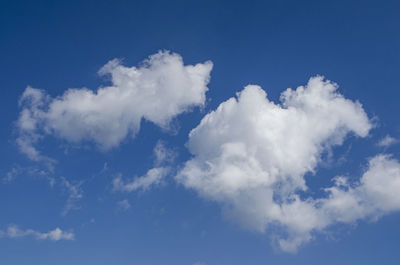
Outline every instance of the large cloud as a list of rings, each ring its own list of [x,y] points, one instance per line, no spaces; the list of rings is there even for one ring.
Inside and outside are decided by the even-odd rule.
[[[326,197],[305,199],[299,195],[299,191],[307,191],[304,175],[309,172],[314,174],[324,152],[328,152],[336,145],[342,144],[348,134],[366,138],[372,126],[360,103],[346,99],[337,92],[337,85],[318,76],[310,79],[305,87],[301,86],[294,90],[288,89],[281,94],[281,104],[276,104],[267,99],[265,91],[258,86],[249,85],[235,97],[225,101],[214,111],[206,115],[198,126],[191,131],[187,145],[193,156],[175,178],[188,188],[194,189],[203,197],[221,203],[226,214],[246,227],[263,233],[268,227],[284,227],[284,235],[280,234],[277,241],[284,251],[295,251],[301,244],[310,240],[314,231],[319,231],[336,222],[351,223],[361,218],[377,217],[388,212],[400,209],[400,200],[395,196],[400,190],[400,164],[388,156],[380,155],[370,160],[369,167],[358,184],[349,185],[345,178],[338,177],[333,187],[326,189]]]
[[[100,69],[99,74],[104,75],[111,75],[112,85],[93,91],[85,88],[79,89],[69,89],[61,96],[52,99],[42,90],[27,87],[20,100],[21,112],[17,125],[21,135],[17,140],[20,150],[34,160],[45,159],[33,145],[45,134],[51,134],[71,142],[79,142],[85,140],[93,141],[102,149],[106,150],[116,146],[129,135],[134,136],[139,131],[141,119],[145,119],[163,128],[168,128],[171,119],[195,106],[200,106],[204,104],[211,70],[213,65],[210,61],[193,65],[184,65],[181,55],[167,52],[158,52],[143,62],[140,67],[124,67],[119,60],[112,60]]]

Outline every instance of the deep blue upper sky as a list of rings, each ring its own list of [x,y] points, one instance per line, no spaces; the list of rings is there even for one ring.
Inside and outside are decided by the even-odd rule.
[[[0,264],[10,265],[35,264],[157,264],[192,265],[200,262],[208,265],[239,264],[399,264],[400,213],[393,213],[376,221],[364,220],[352,225],[337,225],[300,248],[297,254],[288,254],[272,246],[270,235],[246,230],[222,215],[219,204],[199,197],[193,190],[186,189],[169,176],[163,185],[144,192],[120,193],[112,190],[112,180],[118,173],[128,178],[143,175],[153,164],[153,148],[159,138],[178,153],[174,166],[177,171],[190,156],[185,146],[190,130],[198,125],[202,117],[249,84],[257,84],[267,91],[269,99],[278,102],[280,93],[287,88],[306,84],[310,76],[321,75],[339,84],[339,90],[346,98],[359,101],[376,126],[365,139],[352,138],[333,150],[333,161],[346,154],[346,162],[322,165],[317,174],[305,177],[317,194],[337,174],[360,176],[369,158],[384,151],[399,159],[399,146],[394,145],[384,150],[375,144],[387,134],[400,139],[399,97],[400,55],[400,4],[396,1],[19,1],[1,0],[0,9],[0,83],[2,88],[0,126],[0,177],[5,177],[14,169],[15,179],[0,184],[0,231],[13,224],[21,228],[47,232],[57,227],[75,232],[75,241],[38,241],[31,237],[9,238],[0,236]],[[135,139],[125,139],[119,147],[103,152],[89,142],[74,144],[50,136],[43,139],[38,147],[45,154],[57,160],[53,172],[44,176],[38,172],[44,165],[27,159],[18,149],[16,123],[20,111],[18,101],[27,86],[43,89],[53,97],[61,95],[66,89],[86,87],[92,89],[109,84],[109,79],[97,76],[97,71],[111,59],[118,58],[127,66],[134,66],[159,50],[168,50],[180,54],[187,65],[211,60],[214,64],[205,107],[179,116],[173,121],[178,130],[174,133],[164,131],[150,122],[142,121],[142,127]],[[50,186],[47,176],[81,184],[83,196],[67,214],[62,213],[69,195],[67,188],[60,184]],[[126,199],[132,206],[125,212],[117,203]]]

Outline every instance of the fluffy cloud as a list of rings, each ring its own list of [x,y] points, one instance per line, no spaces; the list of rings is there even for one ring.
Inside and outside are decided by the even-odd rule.
[[[95,92],[86,88],[76,89],[69,89],[62,95],[53,99],[42,90],[27,87],[20,100],[21,112],[17,124],[20,134],[17,141],[20,150],[33,160],[48,160],[34,146],[44,135],[50,134],[74,143],[86,140],[96,143],[100,149],[106,150],[116,146],[129,135],[134,137],[140,129],[140,123],[143,118],[163,128],[168,128],[170,121],[180,113],[187,111],[196,106],[202,106],[205,102],[207,87],[213,65],[210,61],[193,65],[184,65],[182,57],[178,54],[166,52],[158,52],[147,59],[138,67],[124,67],[119,60],[113,60],[109,62],[100,69],[99,75],[111,75],[112,86],[100,87]]]
[[[23,230],[14,225],[9,225],[5,231],[0,230],[0,237],[17,238],[29,236],[33,236],[35,238],[39,240],[49,240],[53,241],[66,240],[73,240],[75,235],[71,232],[67,232],[63,231],[59,228],[57,228],[48,232],[44,233],[36,231],[31,229]]]
[[[187,145],[193,156],[176,176],[177,180],[188,188],[195,189],[202,197],[220,202],[225,213],[244,226],[257,231],[265,232],[267,228],[278,227],[284,228],[285,236],[278,236],[278,243],[284,251],[295,251],[303,243],[311,240],[313,231],[319,231],[336,222],[350,222],[369,216],[376,216],[396,209],[400,204],[385,189],[390,187],[379,183],[387,177],[392,189],[400,191],[400,186],[394,185],[399,179],[399,164],[385,156],[378,156],[370,161],[370,166],[355,189],[347,186],[345,178],[336,178],[336,186],[326,189],[327,199],[301,199],[299,193],[308,189],[303,176],[307,173],[314,174],[324,152],[329,152],[332,147],[342,144],[348,134],[360,137],[366,137],[372,127],[371,123],[359,102],[348,100],[338,93],[336,84],[317,76],[310,79],[306,86],[300,86],[296,90],[288,89],[281,94],[281,104],[272,103],[266,96],[266,92],[258,86],[249,85],[234,98],[225,101],[215,110],[205,116],[197,127],[191,131]],[[368,210],[367,203],[375,205],[373,210]],[[351,205],[358,205],[359,209],[353,211]]]
[[[349,183],[349,179],[344,177],[335,177],[335,186],[325,189],[328,197],[316,199],[310,199],[302,201],[296,196],[294,202],[281,205],[282,210],[282,214],[280,222],[289,229],[288,238],[283,239],[279,239],[280,246],[283,250],[290,251],[296,251],[301,244],[310,240],[312,237],[312,231],[320,231],[336,223],[354,223],[361,219],[377,220],[382,216],[389,213],[400,210],[400,199],[398,195],[400,191],[400,163],[396,160],[387,155],[380,154],[370,159],[368,163],[368,167],[360,179],[355,183]]]
[[[341,222],[353,222],[358,219],[368,217],[373,219],[377,219],[384,214],[400,210],[400,198],[398,194],[400,190],[400,163],[396,160],[387,155],[380,155],[376,156],[369,160],[368,168],[360,179],[358,183],[351,185],[347,178],[339,177],[335,179],[335,186],[325,189],[329,194],[329,198],[320,199],[321,210],[326,214],[330,214],[329,219]]]

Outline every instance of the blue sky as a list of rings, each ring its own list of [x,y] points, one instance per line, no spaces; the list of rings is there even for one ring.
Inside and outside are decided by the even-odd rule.
[[[0,1],[0,79],[2,87],[1,107],[0,174],[0,264],[172,264],[176,265],[265,264],[397,264],[399,259],[400,183],[400,119],[398,113],[400,55],[399,4],[393,1],[86,1]]]

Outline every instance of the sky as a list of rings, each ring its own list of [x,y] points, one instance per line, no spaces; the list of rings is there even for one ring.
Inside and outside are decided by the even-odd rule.
[[[400,118],[398,114],[400,54],[399,5],[397,1],[62,1],[2,1],[0,11],[0,109],[0,264],[14,265],[49,264],[101,265],[115,264],[228,265],[243,264],[398,264],[400,229]]]

